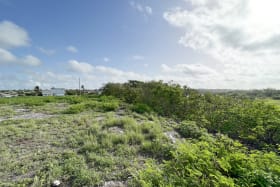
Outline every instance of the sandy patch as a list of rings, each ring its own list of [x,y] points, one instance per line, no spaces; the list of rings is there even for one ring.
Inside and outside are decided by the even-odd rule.
[[[123,129],[122,129],[118,127],[115,126],[113,127],[108,128],[108,131],[113,133],[122,134],[124,133]]]
[[[180,140],[180,135],[175,131],[167,131],[169,132],[165,132],[164,135],[168,137],[172,142],[172,143],[176,143],[179,138]]]
[[[106,183],[102,186],[105,187],[125,187],[128,186],[123,183],[124,182],[117,181],[107,181],[109,182],[104,182]]]

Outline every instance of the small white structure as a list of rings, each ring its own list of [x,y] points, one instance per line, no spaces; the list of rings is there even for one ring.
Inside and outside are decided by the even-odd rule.
[[[64,96],[65,94],[65,89],[63,88],[51,88],[52,94],[54,96]]]
[[[42,95],[45,96],[52,96],[52,94],[51,90],[42,90]]]
[[[51,88],[51,90],[42,90],[42,95],[45,96],[64,96],[65,94],[65,89],[63,88]]]

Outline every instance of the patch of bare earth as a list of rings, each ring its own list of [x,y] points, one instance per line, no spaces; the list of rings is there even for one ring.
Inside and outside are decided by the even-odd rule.
[[[176,143],[178,140],[179,139],[181,138],[179,134],[175,131],[167,131],[169,132],[165,132],[164,135],[168,137],[171,141],[172,143]]]
[[[116,126],[108,128],[108,131],[114,133],[119,134],[123,134],[124,133],[123,129]]]
[[[29,109],[25,108],[15,108],[13,109],[15,113],[13,116],[0,117],[0,122],[7,120],[13,120],[30,119],[43,119],[52,117],[55,115],[46,114],[37,112],[33,112]]]
[[[43,119],[48,118],[53,116],[55,115],[51,115],[42,113],[37,113],[29,112],[31,113],[27,113],[22,115],[15,116],[12,118],[10,118],[15,120],[19,119]]]
[[[127,186],[124,182],[118,181],[108,181],[104,183],[103,187],[126,187]]]

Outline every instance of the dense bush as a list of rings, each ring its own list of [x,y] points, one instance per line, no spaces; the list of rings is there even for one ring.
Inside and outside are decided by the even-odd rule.
[[[106,85],[103,89],[103,95],[109,95],[114,96],[123,100],[126,102],[136,104],[134,108],[138,108],[150,110],[147,108],[149,107],[152,109],[162,115],[171,116],[175,116],[180,114],[178,107],[180,107],[180,104],[184,95],[184,90],[178,85],[171,85],[165,84],[161,82],[153,82],[145,83],[137,81],[131,81],[124,84],[116,84],[110,83]],[[148,107],[144,106],[147,105]]]
[[[196,122],[192,121],[183,121],[180,125],[178,131],[179,129],[180,134],[185,138],[192,138],[197,139],[201,137],[204,133],[206,133],[205,129],[202,129],[196,125]]]
[[[160,139],[157,139],[153,141],[147,141],[142,144],[140,152],[142,155],[154,158],[161,161],[163,160],[170,159],[171,155],[171,151],[172,151],[174,147],[166,142]]]
[[[100,101],[93,99],[87,99],[83,98],[79,99],[71,99],[67,101],[73,104],[72,105],[62,113],[69,114],[75,114],[80,113],[87,110],[103,111],[107,112],[110,111],[114,111],[118,109],[119,107],[119,101],[113,98],[109,99],[105,97],[101,98],[98,99],[102,101],[101,103]]]
[[[66,110],[63,112],[66,114],[76,114],[81,112],[85,110],[85,108],[86,108],[84,104],[76,104],[71,106]]]
[[[141,114],[145,113],[149,113],[153,110],[147,105],[142,103],[137,103],[132,106],[132,111],[134,111]]]
[[[103,95],[108,95],[117,97],[129,103],[133,104],[132,110],[141,113],[149,111],[149,108],[160,115],[169,117],[181,121],[194,121],[198,127],[194,127],[194,130],[199,127],[205,128],[212,133],[223,133],[228,135],[232,138],[237,139],[255,148],[271,150],[276,150],[276,144],[280,144],[280,112],[279,108],[272,105],[265,104],[264,102],[238,98],[209,94],[210,93],[201,94],[194,90],[185,87],[183,88],[178,85],[152,81],[147,83],[136,81],[129,81],[128,83],[118,84],[108,83],[103,89]],[[192,133],[190,129],[187,130],[188,126],[187,125],[180,128],[181,133],[185,136],[191,136],[185,133]],[[270,93],[270,90],[266,90],[266,93]],[[196,137],[199,136],[192,134]]]
[[[224,187],[253,186],[259,187],[270,186],[275,187],[280,186],[280,174],[279,157],[274,153],[264,153],[257,151],[249,152],[246,148],[242,147],[239,143],[231,140],[223,136],[221,136],[216,139],[207,136],[205,141],[193,142],[186,142],[178,146],[177,150],[173,151],[171,159],[159,165],[154,161],[148,162],[145,169],[139,172],[136,182],[141,186],[184,186],[197,187],[226,186]]]

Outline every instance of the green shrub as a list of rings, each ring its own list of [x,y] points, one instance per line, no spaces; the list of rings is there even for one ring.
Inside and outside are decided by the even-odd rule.
[[[101,104],[100,108],[104,111],[108,112],[109,111],[116,111],[119,107],[119,103],[115,101],[110,101],[112,102],[105,102],[101,103]]]
[[[103,132],[97,135],[97,139],[99,146],[100,149],[104,149],[109,150],[113,147],[112,137],[113,138],[109,133]]]
[[[173,150],[173,149],[172,145],[166,143],[158,139],[157,140],[151,141],[145,141],[142,145],[140,149],[140,151],[143,155],[147,156],[161,160],[170,159],[171,155],[171,150]]]
[[[126,136],[121,134],[119,135],[111,135],[112,137],[112,142],[114,145],[123,144],[127,144],[127,140],[128,141]]]
[[[179,129],[179,133],[185,138],[192,138],[197,139],[201,137],[202,135],[206,133],[207,132],[196,125],[196,122],[192,121],[183,121],[180,125],[178,131]]]
[[[53,103],[57,101],[57,98],[52,96],[45,96],[47,97],[42,97],[43,102],[48,103]]]
[[[99,104],[97,101],[86,101],[88,102],[83,102],[83,104],[84,104],[86,109],[89,110],[93,110],[97,108]]]
[[[79,153],[88,153],[93,152],[97,150],[99,146],[97,142],[95,141],[85,141],[87,140],[84,141],[82,146],[80,146]]]
[[[61,99],[64,99],[67,103],[72,104],[76,104],[81,103],[86,99],[84,97],[74,96],[64,96],[66,97],[61,97]]]
[[[141,145],[144,140],[144,138],[142,134],[135,132],[131,132],[126,135],[128,140],[128,144],[131,145]]]
[[[144,135],[146,140],[151,140],[151,141],[158,138],[161,138],[162,134],[161,126],[157,123],[148,122],[141,124],[141,130]]]
[[[280,186],[280,176],[279,157],[274,153],[264,153],[257,151],[250,152],[239,144],[223,136],[221,136],[215,140],[192,142],[194,143],[186,142],[178,146],[175,151],[171,151],[172,155],[168,160],[159,165],[155,162],[149,162],[143,170],[138,173],[136,185],[140,183],[144,186],[188,186],[192,187],[223,186],[227,187],[244,186],[255,186],[259,187],[268,186],[276,187]]]
[[[280,95],[276,95],[271,98],[275,100],[280,100]]]
[[[118,127],[125,130],[130,131],[136,131],[138,127],[137,126],[136,121],[132,118],[126,117],[122,117],[120,118],[112,118],[105,121],[104,127]]]
[[[92,184],[92,175],[90,171],[88,170],[84,157],[76,155],[74,152],[68,152],[70,153],[66,153],[62,156],[64,157],[63,166],[63,174],[64,176],[71,186],[87,186],[91,184]]]
[[[67,109],[62,113],[69,114],[75,114],[83,112],[86,108],[85,104],[74,104],[76,105],[72,105]]]
[[[132,106],[132,111],[142,114],[145,113],[149,113],[153,110],[147,105],[142,103],[137,103]]]
[[[114,165],[114,161],[111,156],[109,156],[99,155],[95,153],[91,153],[87,156],[87,160],[92,163],[92,166],[103,170],[107,167],[108,168],[112,167]]]

